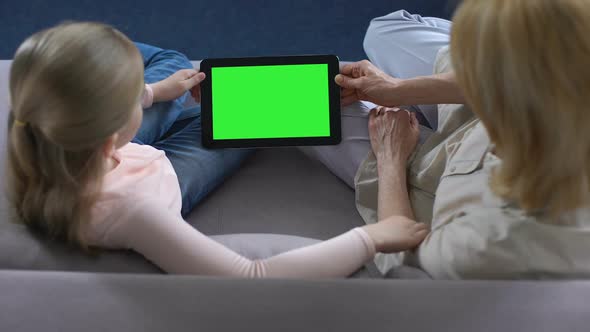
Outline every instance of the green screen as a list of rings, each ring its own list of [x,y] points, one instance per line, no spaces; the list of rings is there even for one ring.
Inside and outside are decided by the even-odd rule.
[[[330,137],[328,71],[327,64],[304,64],[300,65],[279,65],[228,67],[212,67],[212,100],[213,140],[233,139],[316,137]]]

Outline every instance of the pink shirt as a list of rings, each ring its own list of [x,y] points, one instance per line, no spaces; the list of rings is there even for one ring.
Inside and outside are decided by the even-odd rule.
[[[297,277],[301,278],[342,277],[350,275],[376,254],[373,242],[364,230],[357,228],[332,239],[308,247],[297,249],[262,260],[248,260],[204,235],[183,220],[181,216],[181,195],[177,177],[171,164],[163,152],[149,146],[129,143],[118,151],[114,157],[118,165],[105,176],[102,192],[93,210],[92,217],[84,230],[85,239],[90,245],[115,249],[124,248],[136,251],[169,273],[174,273],[250,277]]]

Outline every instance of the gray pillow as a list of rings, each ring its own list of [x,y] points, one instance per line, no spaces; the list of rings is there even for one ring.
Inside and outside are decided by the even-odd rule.
[[[90,256],[61,244],[48,241],[31,233],[23,225],[7,222],[5,213],[0,224],[0,269],[49,270],[101,272],[158,273],[162,271],[146,260],[140,255],[128,250],[107,250],[95,256]],[[294,236],[270,234],[236,234],[212,236],[213,239],[246,257],[252,259],[259,259],[269,257],[293,249],[317,243],[318,240]]]
[[[389,279],[431,279],[431,277],[424,271],[420,269],[414,267],[402,265],[398,266],[392,268],[385,273],[384,278]]]
[[[34,235],[23,225],[8,222],[5,208],[0,215],[0,269],[21,270],[43,270],[134,273],[163,273],[160,269],[135,252],[128,250],[107,250],[95,256],[90,256],[61,244],[52,242]],[[273,256],[283,252],[317,243],[319,240],[295,236],[272,234],[234,234],[211,236],[214,240],[250,259],[261,259]],[[356,272],[352,277],[363,278],[380,277],[377,268],[371,265]]]

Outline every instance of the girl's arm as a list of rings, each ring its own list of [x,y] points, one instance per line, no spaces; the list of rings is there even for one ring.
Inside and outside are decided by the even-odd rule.
[[[146,85],[142,101],[142,107],[145,108],[151,107],[152,103],[166,101],[173,101],[179,105],[183,104],[188,95],[184,93],[201,82],[204,78],[203,74],[198,75],[192,64],[186,56],[178,51],[161,49],[157,47],[141,43],[134,43],[140,52],[144,63],[144,78]]]
[[[124,214],[108,229],[105,240],[110,243],[126,247],[139,253],[169,273],[248,277],[316,278],[343,277],[350,275],[374,257],[376,250],[373,241],[363,229],[357,228],[335,238],[307,247],[294,250],[262,260],[251,260],[239,255],[196,230],[179,216],[173,215],[163,206],[156,201],[145,200],[126,207]]]
[[[198,90],[199,89],[198,85],[205,79],[205,74],[192,69],[184,69],[177,72],[165,79],[152,84],[145,84],[145,87],[141,102],[142,108],[147,108],[151,107],[153,103],[167,101],[176,101],[177,98],[184,98],[183,95],[188,91],[194,88]]]

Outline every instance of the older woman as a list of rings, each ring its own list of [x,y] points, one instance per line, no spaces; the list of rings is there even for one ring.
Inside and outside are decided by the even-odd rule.
[[[395,214],[431,222],[432,232],[416,251],[406,254],[405,261],[417,265],[436,278],[574,278],[590,276],[590,189],[590,138],[586,137],[590,121],[590,48],[590,3],[585,0],[464,0],[455,16],[451,36],[450,57],[444,49],[438,55],[434,76],[394,78],[366,61],[345,66],[336,80],[343,88],[343,102],[348,103],[363,100],[390,107],[419,104],[439,104],[438,117],[433,122],[433,109],[420,110],[425,116],[422,123],[435,129],[418,143],[419,130],[409,112],[379,107],[370,112],[368,137],[373,152],[357,168],[356,188],[358,209],[368,223]],[[398,11],[373,22],[364,45],[371,59],[391,74],[413,68],[431,68],[447,27]],[[315,150],[320,159],[329,159],[327,165],[339,165],[343,157],[330,150]],[[382,260],[380,265],[384,269],[401,262],[396,258]],[[359,125],[355,137],[363,136]],[[469,105],[471,111],[467,108],[452,103]]]

